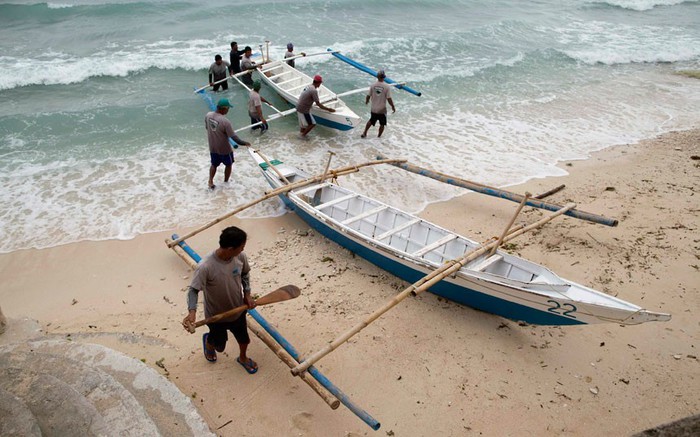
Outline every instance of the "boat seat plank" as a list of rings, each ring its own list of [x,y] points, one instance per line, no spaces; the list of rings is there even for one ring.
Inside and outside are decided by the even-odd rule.
[[[383,205],[364,212],[356,216],[349,218],[342,222],[343,225],[347,225],[352,223],[363,219],[378,213],[389,208],[387,207],[389,206]]]
[[[352,193],[329,201],[316,206],[316,209],[319,210],[332,206],[357,197],[358,195],[354,193]]]
[[[473,267],[469,267],[470,270],[479,271],[483,271],[490,266],[495,263],[502,260],[504,256],[497,254],[494,255],[489,257],[479,262]]]
[[[283,71],[283,72],[276,74],[274,74],[270,76],[267,77],[272,80],[273,79],[290,74],[292,72],[288,71]]]
[[[304,187],[298,190],[292,191],[294,194],[299,195],[303,194],[330,186],[332,184],[328,182],[326,182],[306,187]]]
[[[420,222],[420,218],[414,218],[402,224],[383,233],[376,237],[375,236],[376,240],[382,240],[386,238],[410,227]]]
[[[299,78],[297,77],[295,77],[293,78],[279,82],[275,83],[278,87],[283,88],[283,85],[299,80]]]
[[[454,234],[449,234],[444,237],[412,253],[413,256],[420,257],[427,253],[432,251],[458,238],[458,235]]]
[[[301,85],[287,89],[284,90],[288,92],[299,90],[297,89],[301,89],[309,85],[310,84],[306,83]]]

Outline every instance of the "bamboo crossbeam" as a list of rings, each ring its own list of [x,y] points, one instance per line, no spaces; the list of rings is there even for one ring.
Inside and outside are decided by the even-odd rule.
[[[256,149],[255,151],[265,162],[268,166],[268,168],[271,168],[280,179],[281,180],[286,184],[284,185],[289,185],[290,181],[271,163],[267,157],[258,150]],[[324,175],[325,177],[325,172]]]
[[[520,203],[515,213],[509,222],[508,225],[504,228],[503,232],[495,244],[490,251],[488,257],[494,255],[499,246],[502,244],[503,240],[506,236],[511,228],[517,217],[525,205],[525,204],[531,195],[529,192],[526,192],[524,198]]]
[[[306,359],[302,363],[291,370],[292,374],[296,376],[303,372],[319,360],[337,348],[410,295],[416,295],[428,289],[451,274],[456,273],[465,265],[495,247],[500,241],[493,241],[466,253],[462,257],[449,261],[408,287],[362,321],[349,330],[339,336],[323,348]],[[507,235],[500,243],[509,241],[529,231],[542,226],[548,222],[574,208],[575,204],[571,203],[559,210],[533,223]]]
[[[381,160],[368,162],[361,164],[343,167],[335,170],[331,170],[324,174],[318,175],[271,190],[261,197],[245,204],[224,215],[219,217],[187,234],[174,240],[166,240],[166,244],[170,248],[187,239],[236,214],[265,200],[288,192],[294,189],[322,181],[326,179],[335,178],[338,176],[356,172],[363,167],[379,164],[396,164],[406,161],[402,160],[388,159],[390,160]]]
[[[264,330],[255,323],[249,323],[248,327],[263,343],[267,345],[269,349],[289,367],[292,368],[299,364],[297,361]],[[330,408],[334,410],[339,407],[340,401],[327,390],[315,379],[309,375],[303,374],[301,379],[313,390],[317,393]]]
[[[501,198],[515,202],[522,202],[523,195],[474,182],[457,177],[448,175],[405,162],[400,164],[392,164],[402,169],[452,185],[468,189],[479,193]],[[576,210],[572,210],[565,213],[568,216],[613,227],[618,225],[618,220],[604,217],[596,214]],[[527,201],[526,205],[537,208],[552,211],[559,211],[564,206],[532,198]],[[387,158],[381,155],[377,155],[377,159],[386,160]]]

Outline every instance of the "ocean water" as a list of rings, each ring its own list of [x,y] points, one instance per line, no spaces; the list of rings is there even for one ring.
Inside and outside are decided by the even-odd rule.
[[[236,1],[62,1],[56,2],[13,1],[0,4],[0,252],[47,247],[83,240],[128,239],[138,234],[201,224],[261,195],[266,188],[246,153],[238,152],[231,183],[218,189],[212,193],[206,189],[209,161],[203,118],[207,106],[191,90],[206,83],[208,67],[217,52],[227,58],[230,40],[257,48],[268,39],[271,58],[281,58],[287,42],[293,41],[297,51],[318,52],[331,47],[423,92],[422,98],[395,90],[396,114],[391,114],[384,137],[361,140],[359,128],[345,133],[318,127],[307,141],[298,138],[295,115],[274,122],[266,135],[241,134],[263,152],[315,172],[323,171],[329,150],[335,152],[334,167],[368,161],[380,153],[497,187],[564,172],[555,165],[562,159],[583,159],[596,150],[700,125],[700,81],[677,73],[684,70],[700,70],[700,1],[696,0],[480,0]],[[390,167],[373,167],[340,182],[415,213],[434,201],[450,199],[464,191]],[[326,85],[336,93],[370,85],[373,78],[329,56],[299,59],[296,66],[311,75],[323,74]],[[233,85],[224,95],[235,104],[228,116],[236,127],[248,124],[245,92]],[[243,215],[259,217],[284,213],[277,201],[266,201]],[[361,93],[344,99],[365,121],[369,114]],[[283,108],[283,102],[263,86],[262,95]]]

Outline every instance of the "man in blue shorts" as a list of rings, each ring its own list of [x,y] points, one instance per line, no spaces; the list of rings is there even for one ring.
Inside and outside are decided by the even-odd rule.
[[[251,144],[239,138],[234,131],[230,122],[225,116],[228,112],[231,106],[227,98],[221,98],[217,104],[217,110],[207,113],[205,117],[205,127],[207,131],[211,162],[208,185],[212,191],[215,187],[213,180],[219,165],[223,163],[225,165],[224,182],[228,182],[230,177],[234,160],[234,154],[229,139],[230,138],[238,145],[250,146]]]
[[[186,330],[195,323],[199,291],[204,291],[204,314],[206,318],[219,314],[246,304],[250,310],[257,305],[251,295],[249,277],[250,267],[244,250],[248,234],[233,225],[223,230],[219,239],[219,248],[205,257],[197,267],[188,290],[187,298],[188,312],[182,323]],[[239,356],[236,361],[250,374],[257,373],[258,365],[246,355],[250,340],[247,329],[246,310],[243,313],[208,324],[209,332],[204,334],[202,340],[204,357],[211,362],[217,361],[217,352],[224,352],[228,337],[227,330],[233,334],[239,346]]]

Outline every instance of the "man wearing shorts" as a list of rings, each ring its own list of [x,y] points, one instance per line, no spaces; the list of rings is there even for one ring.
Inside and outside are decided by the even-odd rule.
[[[211,64],[208,72],[209,84],[213,87],[213,91],[218,91],[220,87],[224,90],[228,90],[228,83],[226,79],[227,77],[227,72],[232,75],[233,71],[230,64],[227,62],[222,60],[222,58],[218,53],[215,57],[215,62]],[[217,83],[219,81],[223,82]]]
[[[249,142],[244,141],[238,137],[234,131],[230,122],[225,116],[228,112],[231,106],[227,98],[221,98],[217,104],[217,110],[207,113],[205,117],[205,127],[207,131],[211,162],[208,185],[212,191],[215,187],[213,180],[219,165],[223,163],[225,165],[224,182],[228,182],[231,174],[234,157],[232,148],[228,138],[231,138],[238,145],[250,146]]]
[[[298,117],[300,125],[300,133],[302,137],[305,137],[316,125],[314,117],[310,113],[312,107],[314,103],[323,110],[330,112],[336,112],[333,108],[326,107],[320,102],[317,90],[322,84],[322,77],[319,75],[315,75],[313,79],[312,85],[305,88],[298,99],[297,107]]]
[[[187,300],[188,314],[182,322],[185,329],[194,324],[196,319],[196,311],[199,291],[204,291],[204,314],[207,318],[243,305],[251,309],[257,305],[251,296],[249,278],[250,267],[244,250],[248,234],[233,225],[223,230],[219,239],[219,248],[207,256],[197,267],[188,290]],[[236,360],[250,375],[258,371],[257,365],[246,353],[250,340],[247,329],[246,310],[243,313],[208,324],[209,332],[203,335],[203,352],[206,359],[214,363],[217,359],[217,353],[225,350],[229,331],[233,334],[239,346],[239,356]]]
[[[391,95],[391,87],[383,81],[386,76],[384,70],[377,71],[377,81],[369,88],[365,103],[366,105],[371,99],[370,119],[366,124],[364,132],[361,134],[361,138],[365,138],[370,127],[375,125],[378,120],[380,125],[378,133],[378,137],[382,137],[381,136],[387,123],[387,112],[386,103],[388,101],[392,109],[392,113],[395,113],[395,107]]]

